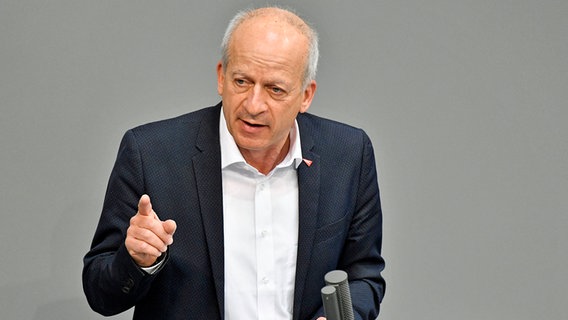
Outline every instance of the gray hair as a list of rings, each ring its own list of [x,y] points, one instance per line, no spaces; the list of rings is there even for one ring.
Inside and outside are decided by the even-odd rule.
[[[308,54],[302,82],[304,90],[311,81],[315,80],[319,56],[318,39],[318,33],[309,24],[299,17],[292,11],[275,7],[266,7],[268,8],[252,9],[248,9],[238,12],[229,23],[225,32],[221,45],[221,52],[222,56],[221,61],[224,72],[230,59],[229,54],[229,47],[232,36],[237,27],[247,20],[251,18],[259,16],[263,14],[268,10],[275,9],[280,10],[288,14],[283,16],[287,18],[287,22],[291,25],[297,28],[298,31],[307,37],[309,43]]]

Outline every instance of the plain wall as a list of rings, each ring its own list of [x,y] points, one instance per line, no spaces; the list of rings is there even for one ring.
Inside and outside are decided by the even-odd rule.
[[[568,319],[568,204],[568,1],[487,1],[320,1],[278,1],[284,6],[291,5],[318,29],[322,41],[317,93],[310,112],[364,128],[373,140],[378,164],[384,219],[384,256],[388,264],[384,274],[388,283],[380,319],[394,320],[513,319]],[[219,58],[218,48],[226,23],[239,8],[268,3],[264,1],[62,1],[0,0],[0,319],[103,319],[89,309],[81,288],[82,257],[88,250],[100,213],[106,185],[122,134],[132,126],[185,113],[217,103],[215,65]],[[131,311],[112,319],[130,319]]]

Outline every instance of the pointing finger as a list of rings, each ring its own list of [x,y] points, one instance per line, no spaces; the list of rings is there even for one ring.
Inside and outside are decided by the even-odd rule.
[[[140,215],[147,216],[152,216],[152,207],[151,203],[150,198],[148,195],[144,194],[145,195],[142,195],[139,201],[138,208],[138,212]]]

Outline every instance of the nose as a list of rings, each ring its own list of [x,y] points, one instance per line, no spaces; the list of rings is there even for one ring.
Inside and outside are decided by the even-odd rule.
[[[267,110],[267,94],[260,85],[256,84],[249,90],[247,98],[244,104],[245,108],[250,115],[255,116],[260,114]]]

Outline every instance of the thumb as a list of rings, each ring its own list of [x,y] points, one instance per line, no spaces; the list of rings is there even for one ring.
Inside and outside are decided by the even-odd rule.
[[[177,225],[175,221],[170,219],[163,222],[162,221],[162,225],[163,227],[165,232],[171,235],[173,235],[175,232],[177,228]]]
[[[151,203],[150,198],[148,195],[144,194],[145,195],[142,195],[139,201],[138,208],[138,213],[141,215],[148,216],[152,216],[152,207]]]

